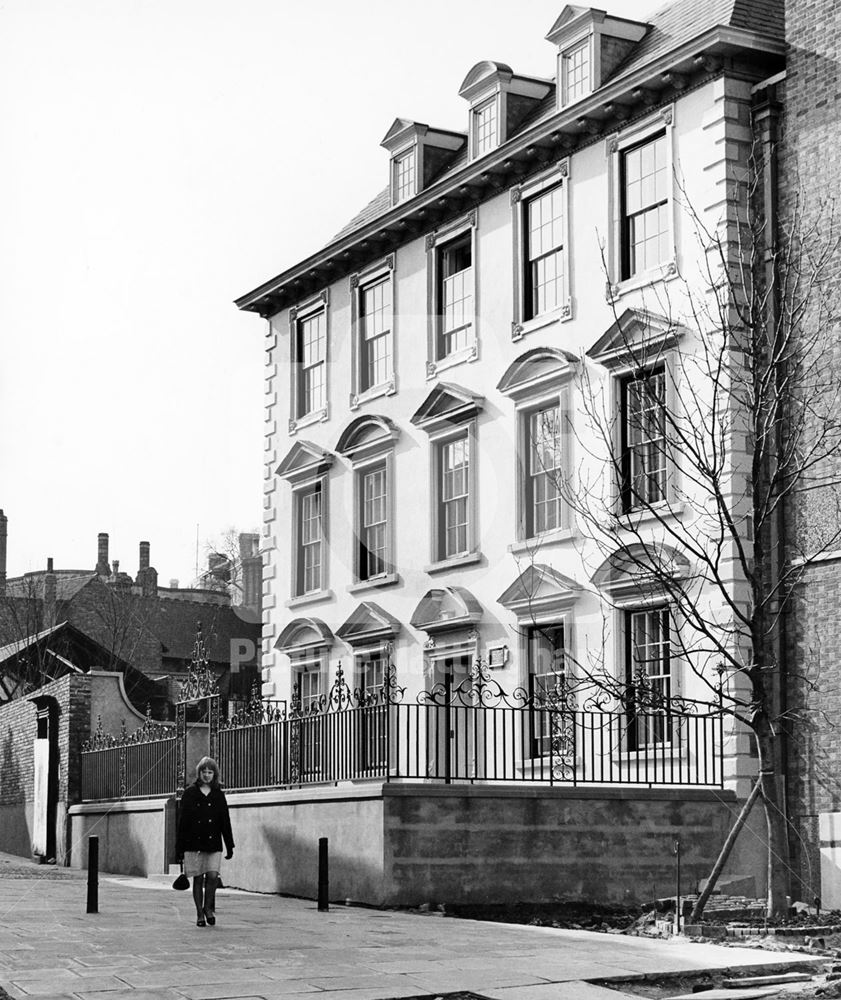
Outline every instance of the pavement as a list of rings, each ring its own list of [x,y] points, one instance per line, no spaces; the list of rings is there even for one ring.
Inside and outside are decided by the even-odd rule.
[[[17,1000],[273,1000],[380,1000],[387,998],[440,997],[444,992],[469,991],[494,1000],[621,1000],[626,994],[587,981],[719,969],[775,969],[808,958],[802,955],[668,939],[662,940],[488,922],[334,905],[324,914],[310,901],[222,889],[217,896],[217,926],[197,929],[191,893],[171,890],[169,877],[147,879],[99,875],[99,913],[86,914],[86,873],[38,865],[0,853],[0,991]]]

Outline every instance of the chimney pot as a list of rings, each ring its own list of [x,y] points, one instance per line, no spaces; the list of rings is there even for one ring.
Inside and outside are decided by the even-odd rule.
[[[140,570],[145,570],[149,568],[150,564],[150,543],[147,541],[141,541],[139,544],[139,566]]]
[[[48,557],[47,564],[47,573],[54,573],[54,566],[53,557]]]

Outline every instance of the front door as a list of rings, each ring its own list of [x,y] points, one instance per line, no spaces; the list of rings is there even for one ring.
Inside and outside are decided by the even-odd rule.
[[[470,777],[469,735],[473,721],[470,714],[476,711],[466,693],[469,686],[470,658],[465,654],[438,658],[433,662],[431,678],[435,695],[434,704],[428,710],[427,743],[430,750],[428,773],[430,777],[442,778],[447,782]]]

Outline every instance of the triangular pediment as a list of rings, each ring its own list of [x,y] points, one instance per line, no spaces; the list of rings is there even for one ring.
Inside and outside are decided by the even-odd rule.
[[[411,419],[413,425],[426,429],[445,423],[454,424],[471,418],[482,410],[484,403],[484,397],[452,383],[440,382],[432,389]]]
[[[362,602],[351,614],[348,618],[337,630],[336,635],[351,646],[392,639],[397,635],[401,628],[401,622],[373,602]]]
[[[555,384],[559,384],[572,375],[580,358],[570,352],[548,347],[538,347],[524,353],[511,364],[497,384],[497,389],[504,394],[517,399],[539,392]]]
[[[548,617],[562,614],[578,599],[583,591],[582,586],[573,579],[545,564],[530,564],[497,599],[499,604],[515,614],[519,621],[536,620],[544,620]]]
[[[578,5],[566,5],[561,12],[545,36],[548,41],[558,43],[570,30],[577,30],[581,22],[586,18],[594,14],[593,9]]]
[[[591,579],[593,586],[607,594],[611,599],[620,602],[630,599],[650,598],[663,591],[668,579],[678,580],[687,578],[690,571],[690,564],[686,555],[675,548],[665,544],[637,542],[619,549],[607,557],[596,570]]]
[[[432,633],[460,628],[477,623],[483,616],[482,606],[468,589],[461,587],[431,588],[419,602],[410,620],[410,624],[415,628]]]
[[[295,443],[281,462],[276,471],[278,477],[291,481],[295,481],[320,475],[332,465],[334,455],[316,445],[304,440]]]
[[[630,308],[625,310],[587,352],[587,356],[609,368],[627,364],[643,367],[654,363],[677,344],[686,331],[682,326],[664,316],[641,309]]]

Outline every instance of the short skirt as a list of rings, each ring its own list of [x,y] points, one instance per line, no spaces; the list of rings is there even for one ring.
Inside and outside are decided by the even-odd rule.
[[[184,851],[184,874],[190,877],[196,877],[210,872],[219,873],[222,857],[222,852],[190,851]]]

